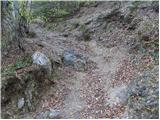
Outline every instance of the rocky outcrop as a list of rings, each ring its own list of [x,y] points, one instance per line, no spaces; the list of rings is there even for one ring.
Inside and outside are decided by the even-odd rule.
[[[158,67],[156,67],[151,71],[147,71],[143,72],[141,76],[135,77],[135,79],[130,83],[128,91],[128,95],[130,96],[128,100],[127,109],[127,113],[128,111],[129,118],[136,119],[153,119],[154,118],[158,119],[159,117],[158,111],[159,107],[159,99],[158,74]]]

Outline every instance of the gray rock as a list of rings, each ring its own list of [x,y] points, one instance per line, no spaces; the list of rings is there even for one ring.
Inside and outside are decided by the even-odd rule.
[[[45,65],[49,65],[47,64],[51,61],[46,57],[47,56],[42,53],[37,51],[38,52],[36,52],[32,55],[33,63],[35,63],[39,65],[43,65],[41,66]]]
[[[49,110],[42,112],[38,118],[40,119],[44,119],[48,118],[51,119],[55,119],[60,118],[60,111],[58,110],[53,109]]]
[[[85,68],[86,62],[86,58],[85,58],[81,55],[76,54],[73,50],[68,50],[64,51],[63,57],[63,61],[65,65],[69,65],[72,66],[77,70],[84,70]]]
[[[44,54],[38,51],[37,51],[32,55],[33,63],[34,63],[41,66],[43,68],[49,73],[49,76],[52,72],[52,65],[50,59]]]
[[[41,115],[36,118],[38,119],[43,119],[48,118],[49,112],[50,111],[46,111],[39,114]]]
[[[66,65],[70,65],[74,66],[74,63],[77,58],[76,57],[73,50],[66,50],[68,51],[64,51],[63,60],[64,64]]]
[[[49,118],[52,119],[56,118],[60,118],[60,111],[58,110],[51,109],[49,114]]]
[[[128,94],[127,96],[128,92],[127,89],[122,89],[119,91],[119,95],[118,93],[117,96],[120,100],[120,104],[121,102],[122,104],[126,102],[128,98]]]
[[[109,91],[109,93],[108,98],[110,99],[106,99],[106,105],[110,105],[108,106],[112,107],[118,104],[122,104],[121,105],[126,103],[127,100],[129,96],[128,97],[127,93],[128,95],[127,86],[123,85],[122,86],[118,86],[111,89],[111,91]]]
[[[20,98],[18,101],[18,107],[19,109],[23,108],[23,107],[25,103],[24,98]]]

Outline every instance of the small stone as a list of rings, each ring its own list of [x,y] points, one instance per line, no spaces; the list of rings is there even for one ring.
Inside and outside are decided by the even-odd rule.
[[[51,109],[43,112],[42,112],[38,118],[43,119],[48,119],[46,118],[51,119],[55,119],[60,118],[60,114],[59,110]]]
[[[60,114],[59,110],[56,110],[52,109],[51,111],[50,109],[49,117],[50,119],[59,118],[60,118]]]
[[[119,104],[123,104],[127,101],[128,97],[127,93],[128,93],[127,89],[128,90],[126,86],[125,85],[121,85],[123,86],[120,86],[113,88],[111,92],[109,94],[107,99],[106,100],[106,106],[108,106],[108,105],[112,107],[115,105]]]
[[[48,118],[49,112],[50,111],[44,111],[46,112],[42,112],[38,118],[40,119],[44,119]]]
[[[25,103],[24,98],[22,98],[18,100],[18,107],[19,109],[23,108],[24,104]]]

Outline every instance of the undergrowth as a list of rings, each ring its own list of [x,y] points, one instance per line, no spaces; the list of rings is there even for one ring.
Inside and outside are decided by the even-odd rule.
[[[16,62],[9,65],[8,65],[4,71],[2,71],[2,77],[5,77],[7,75],[15,75],[15,73],[16,69],[17,69],[29,66],[32,64],[32,60],[31,60],[30,56],[27,56],[21,59],[18,59]]]

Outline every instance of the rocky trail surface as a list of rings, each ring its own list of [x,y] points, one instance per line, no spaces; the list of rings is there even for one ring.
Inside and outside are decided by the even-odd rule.
[[[154,31],[153,21],[156,22],[157,16],[155,12],[149,6],[147,11],[142,5],[135,13],[128,12],[129,10],[128,6],[132,6],[131,2],[122,3],[120,9],[118,4],[114,4],[111,2],[109,3],[97,4],[96,6],[82,7],[78,13],[72,18],[60,23],[52,31],[34,22],[31,26],[32,31],[36,33],[36,37],[26,39],[27,42],[39,46],[37,50],[50,56],[60,66],[55,69],[56,76],[54,78],[54,84],[49,86],[42,92],[42,96],[39,104],[33,112],[25,117],[32,118],[104,118],[132,118],[130,115],[126,106],[130,95],[129,90],[129,83],[134,80],[135,76],[142,74],[145,69],[146,65],[151,66],[152,62],[146,60],[145,64],[142,59],[143,53],[134,53],[134,49],[137,44],[137,40],[139,39],[138,32],[139,31],[143,32],[145,22],[147,19]],[[69,65],[65,65],[63,60],[65,51],[75,51],[70,54],[76,54],[83,57],[82,61],[73,66]],[[141,69],[136,66],[141,65]],[[152,18],[146,16],[152,16]]]
[[[47,109],[53,109],[58,110],[61,117],[64,118],[105,118],[107,114],[111,114],[107,111],[108,105],[112,105],[110,109],[116,109],[114,105],[118,105],[120,101],[125,102],[120,99],[125,99],[126,95],[123,95],[127,89],[125,88],[125,84],[121,85],[116,88],[112,86],[114,77],[118,68],[119,68],[122,63],[128,60],[126,48],[125,50],[123,47],[118,47],[106,48],[97,44],[94,40],[88,42],[82,43],[83,47],[87,49],[82,50],[78,50],[78,46],[75,46],[77,51],[86,55],[88,60],[86,67],[89,68],[85,71],[77,71],[73,68],[67,66],[63,66],[58,74],[62,77],[56,79],[56,88],[54,85],[53,88],[57,90],[55,91],[51,89],[47,92],[51,93],[47,95],[45,93],[45,97],[51,94],[58,94],[57,96],[59,100],[57,104],[61,103],[60,106],[55,104],[48,106],[42,105],[42,108]],[[64,42],[66,38],[57,36],[57,39],[53,33],[45,33],[46,37],[50,40],[42,41],[42,44],[46,47],[42,48],[52,51],[56,51],[58,46],[60,50],[56,52],[63,51],[63,49],[68,49],[73,48],[72,43],[70,43],[73,38],[68,37],[66,41],[71,44],[65,44],[62,50],[60,45],[55,43],[64,39]],[[56,97],[54,96],[45,101],[47,102],[42,104],[48,105]],[[118,98],[119,91],[123,90],[121,94],[125,98]],[[59,99],[59,94],[61,93],[66,95],[60,96],[64,98]],[[133,74],[133,69],[130,73]],[[66,48],[67,45],[71,47]],[[78,45],[81,45],[80,41]],[[110,96],[112,98],[107,98]],[[57,47],[55,48],[55,44]]]
[[[119,108],[115,106],[118,105],[120,101],[126,102],[120,99],[125,100],[125,87],[121,85],[116,88],[112,87],[112,80],[115,75],[117,70],[121,63],[128,59],[127,56],[127,50],[120,46],[109,48],[97,44],[96,40],[87,41],[79,41],[74,38],[74,33],[66,38],[62,36],[67,32],[47,32],[43,33],[44,30],[35,25],[36,33],[39,38],[42,38],[42,43],[44,51],[51,51],[59,53],[61,55],[65,49],[73,49],[79,53],[80,53],[87,57],[88,61],[89,61],[86,66],[88,66],[88,70],[81,72],[73,70],[75,69],[66,67],[62,68],[62,73],[58,73],[61,75],[61,78],[58,78],[56,83],[59,88],[55,92],[51,89],[48,93],[54,94],[60,94],[60,92],[67,94],[61,96],[65,97],[60,99],[58,95],[57,96],[61,105],[59,106],[55,104],[49,106],[41,105],[46,109],[53,109],[58,110],[59,113],[58,116],[64,118],[105,118],[111,114],[109,110],[115,109],[115,113]],[[41,104],[49,104],[55,96],[52,97],[44,103]],[[123,91],[120,93],[124,98],[118,98],[119,91]],[[121,114],[122,110],[119,111],[121,113],[115,114],[117,117]],[[111,107],[107,106],[111,104]],[[80,19],[85,19],[84,17]],[[57,87],[53,88],[54,89]],[[37,117],[40,115],[36,116]],[[40,117],[41,119],[41,114]]]

